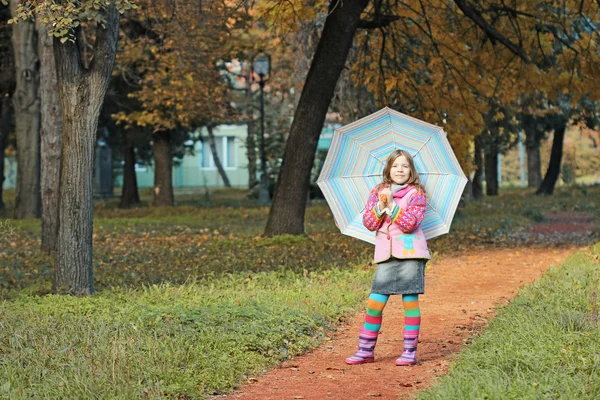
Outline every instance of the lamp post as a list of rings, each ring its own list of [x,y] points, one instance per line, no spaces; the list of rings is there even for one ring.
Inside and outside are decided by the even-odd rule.
[[[271,59],[269,53],[261,52],[254,57],[253,64],[253,72],[258,75],[259,79],[258,81],[260,88],[261,101],[260,103],[261,123],[260,148],[261,170],[259,193],[259,199],[262,203],[267,205],[270,204],[270,196],[268,188],[268,179],[266,165],[265,136],[264,105],[264,88],[267,81],[269,80],[271,71]]]

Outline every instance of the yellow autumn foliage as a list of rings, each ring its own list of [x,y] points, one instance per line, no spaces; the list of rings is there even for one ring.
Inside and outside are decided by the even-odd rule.
[[[221,75],[218,63],[231,58],[232,50],[230,36],[238,20],[234,6],[222,1],[197,2],[191,1],[173,2],[169,0],[154,1],[141,0],[138,12],[128,16],[144,27],[146,33],[133,36],[121,34],[121,50],[118,55],[114,73],[138,77],[135,91],[129,95],[140,103],[140,109],[132,111],[122,111],[113,115],[117,121],[128,126],[134,125],[151,127],[153,131],[167,131],[181,128],[190,129],[222,118],[227,107],[227,84]]]
[[[590,26],[586,31],[586,16],[592,21],[599,21],[599,5],[592,1],[547,1],[513,2],[508,6],[501,0],[487,0],[472,5],[485,18],[484,11],[497,13],[492,27],[511,42],[518,44],[531,59],[526,61],[485,33],[450,0],[409,0],[391,5],[387,11],[400,19],[385,27],[357,34],[356,49],[367,49],[350,68],[356,81],[360,77],[380,105],[389,105],[401,111],[444,127],[453,148],[466,171],[470,170],[471,141],[486,127],[483,115],[488,112],[490,101],[500,104],[519,104],[520,97],[532,91],[544,93],[551,99],[563,94],[568,94],[573,105],[583,96],[597,98],[600,93],[596,29]],[[502,119],[502,115],[495,115],[494,120]]]

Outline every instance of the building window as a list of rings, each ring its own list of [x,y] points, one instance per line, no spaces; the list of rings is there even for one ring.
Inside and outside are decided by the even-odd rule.
[[[236,168],[235,139],[235,137],[229,137],[214,137],[217,154],[221,163],[224,168]],[[201,139],[199,152],[200,156],[200,167],[202,168],[209,169],[216,168],[208,139],[208,137],[202,137]]]

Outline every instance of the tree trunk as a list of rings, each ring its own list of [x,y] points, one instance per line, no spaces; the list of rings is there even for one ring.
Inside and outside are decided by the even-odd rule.
[[[499,185],[498,178],[498,153],[497,146],[493,145],[490,145],[486,147],[484,159],[485,170],[486,186],[486,195],[491,196],[498,195],[498,189]]]
[[[40,70],[41,127],[41,181],[42,233],[41,244],[43,252],[52,253],[55,249],[58,236],[58,203],[60,176],[61,142],[62,134],[62,117],[61,113],[57,72],[52,37],[48,35],[48,28],[38,23],[38,52],[41,63]]]
[[[540,147],[540,143],[542,135],[538,134],[538,128],[536,119],[533,115],[525,114],[522,119],[526,138],[525,139],[525,144],[527,155],[527,183],[528,188],[538,188],[541,182],[541,170]]]
[[[474,200],[473,193],[473,183],[471,179],[467,178],[467,182],[465,186],[465,188],[461,197],[461,203],[464,202],[469,202]],[[459,205],[460,207],[460,202]]]
[[[538,188],[542,180],[541,175],[541,167],[540,146],[539,142],[534,145],[530,146],[526,146],[527,154],[527,188]]]
[[[231,188],[231,185],[223,166],[221,162],[216,148],[215,139],[213,132],[213,126],[211,125],[206,126],[208,134],[208,139],[212,154],[215,165],[224,183],[225,187]],[[228,149],[223,149],[224,153]]]
[[[140,203],[136,172],[135,171],[135,165],[136,161],[135,156],[135,148],[126,130],[125,135],[124,169],[123,167],[123,183],[119,206],[122,209],[131,207],[132,205]]]
[[[566,120],[559,120],[555,129],[549,164],[548,168],[540,187],[535,193],[539,195],[552,195],[560,173],[563,149],[564,138],[566,129]]]
[[[11,105],[10,107],[11,98],[5,93],[0,100],[0,213],[4,210],[5,206],[3,199],[3,185],[5,178],[5,169],[4,171],[6,141],[10,127]]]
[[[474,200],[481,200],[483,197],[483,173],[484,169],[483,154],[483,146],[481,142],[482,139],[479,137],[475,137],[475,154],[474,159],[476,167],[473,179],[472,186],[472,196]]]
[[[12,40],[15,56],[16,88],[13,98],[15,113],[17,152],[17,178],[15,208],[15,219],[34,218],[39,218],[41,209],[40,186],[40,113],[39,84],[39,62],[37,54],[37,37],[34,23],[30,21],[21,21],[13,26]],[[20,2],[16,0],[11,0],[10,4],[12,15],[16,15],[16,7]]]
[[[522,122],[525,133],[525,144],[527,155],[527,184],[528,188],[538,188],[542,180],[541,173],[540,142],[544,135],[540,130],[537,119],[532,114],[524,114],[522,118]]]
[[[153,135],[153,152],[155,172],[154,179],[154,206],[174,206],[174,200],[172,178],[172,154],[170,133],[167,131],[159,131]]]
[[[93,60],[88,69],[84,69],[78,45],[69,41],[62,44],[55,38],[54,47],[57,66],[63,125],[62,150],[59,197],[59,236],[55,256],[55,275],[54,290],[58,292],[84,295],[93,293],[92,248],[93,218],[93,163],[99,113],[108,87],[115,59],[119,28],[119,14],[113,2],[107,9],[100,11],[106,17],[105,28],[97,28]]]
[[[247,155],[248,161],[248,170],[249,176],[248,187],[251,192],[258,185],[258,181],[256,177],[257,165],[256,141],[255,130],[255,125],[253,120],[249,120],[247,124],[247,128],[248,134],[246,142]]]
[[[304,219],[311,172],[317,147],[317,144],[336,85],[347,58],[362,13],[369,0],[347,0],[343,2],[331,2],[329,12],[307,76],[303,90],[298,104],[285,148],[284,155],[273,200],[265,230],[265,235],[270,236],[284,234],[304,234]]]

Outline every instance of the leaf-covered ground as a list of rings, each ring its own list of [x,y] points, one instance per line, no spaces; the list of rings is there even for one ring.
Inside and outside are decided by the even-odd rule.
[[[199,279],[243,271],[320,271],[332,268],[350,268],[371,263],[371,245],[339,234],[327,205],[317,199],[307,210],[306,235],[298,237],[288,236],[264,238],[262,233],[269,210],[245,199],[245,191],[235,190],[217,191],[208,196],[203,193],[179,195],[176,208],[156,208],[145,206],[127,210],[118,210],[116,199],[96,203],[94,226],[94,273],[96,290],[118,286],[134,287],[143,284],[153,284],[162,282],[181,283],[191,278]],[[469,203],[458,210],[450,234],[431,240],[430,245],[434,258],[444,254],[485,247],[544,246],[550,241],[559,246],[592,242],[599,232],[582,237],[578,233],[557,242],[552,234],[547,239],[527,233],[527,228],[534,223],[544,223],[544,213],[574,212],[585,214],[591,222],[598,216],[600,208],[596,199],[600,197],[600,187],[584,188],[561,188],[554,197],[538,197],[526,191],[509,191],[495,198],[489,197],[482,202]],[[5,219],[0,231],[0,299],[17,289],[27,288],[30,293],[43,293],[49,290],[52,277],[52,258],[40,251],[40,224],[38,220],[20,221]]]

